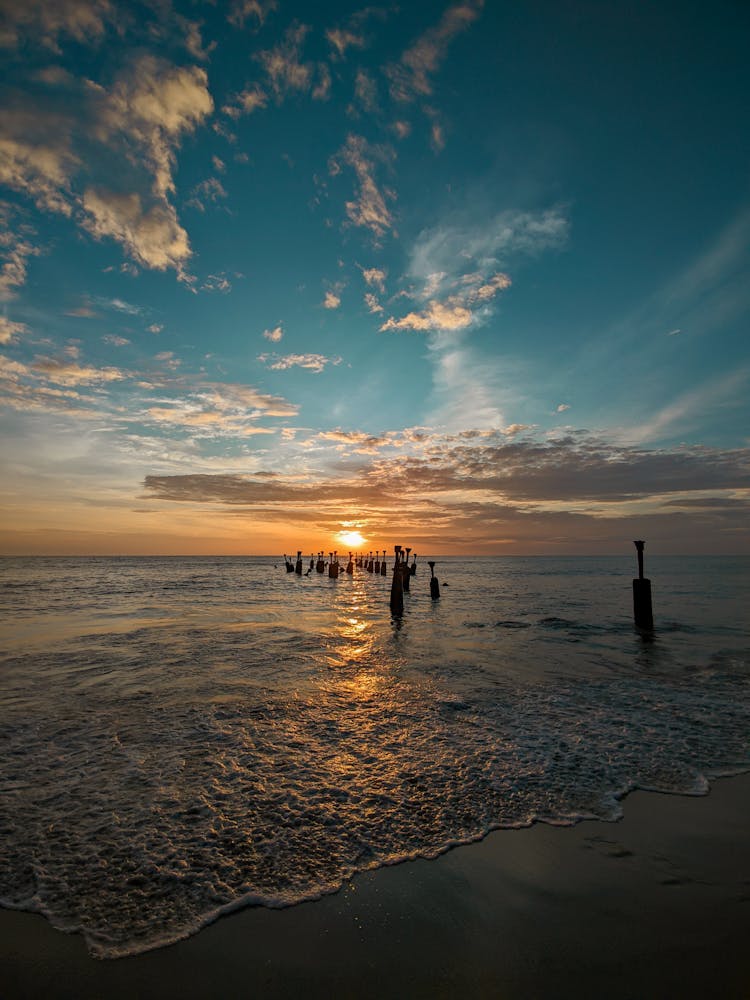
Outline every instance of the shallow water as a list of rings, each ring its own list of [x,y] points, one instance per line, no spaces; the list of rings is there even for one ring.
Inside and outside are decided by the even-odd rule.
[[[635,787],[693,794],[704,792],[711,777],[750,768],[750,558],[648,558],[657,627],[652,639],[635,632],[631,616],[632,558],[442,559],[437,565],[443,596],[430,601],[427,565],[421,564],[399,621],[388,612],[390,577],[287,575],[279,558],[0,559],[0,706],[0,902],[45,913],[58,928],[82,931],[93,954],[106,958],[138,952],[187,936],[226,910],[252,903],[280,907],[333,890],[357,871],[418,856],[431,857],[498,827],[619,816],[619,797]]]

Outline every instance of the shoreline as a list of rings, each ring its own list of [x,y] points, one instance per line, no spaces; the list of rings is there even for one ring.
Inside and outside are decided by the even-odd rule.
[[[44,996],[52,998],[219,997],[261,994],[265,997],[312,996],[622,997],[681,996],[748,997],[750,969],[746,948],[750,920],[750,774],[714,779],[707,796],[686,796],[634,790],[622,800],[623,818],[612,823],[586,820],[568,828],[539,823],[527,828],[494,831],[478,842],[457,847],[435,859],[411,861],[359,874],[336,893],[280,910],[248,906],[216,920],[191,937],[164,948],[121,959],[101,960],[90,957],[81,936],[56,931],[41,914],[0,909],[2,993],[6,1000]]]

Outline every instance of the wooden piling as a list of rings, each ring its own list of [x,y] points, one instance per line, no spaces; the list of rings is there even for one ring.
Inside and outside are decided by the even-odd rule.
[[[637,551],[639,577],[632,580],[633,588],[634,621],[637,628],[647,631],[653,631],[653,620],[651,590],[651,580],[644,577],[643,568],[643,552],[645,544],[643,540],[634,541]]]
[[[440,598],[440,591],[438,578],[435,576],[434,571],[435,561],[427,561],[431,571],[430,590],[432,600],[436,600]]]
[[[337,552],[333,552],[330,556],[329,567],[329,578],[334,579],[338,578],[339,565],[338,563]]]
[[[401,555],[401,545],[394,546],[395,558],[390,598],[390,606],[391,614],[395,616],[403,616],[403,576],[400,559]]]
[[[297,558],[295,566],[295,571],[297,575],[302,575],[302,565],[301,550],[297,550]]]
[[[410,591],[410,570],[408,560],[411,549],[410,547],[406,547],[405,551],[406,555],[404,560],[401,564],[401,569],[403,580],[403,589],[406,593]]]

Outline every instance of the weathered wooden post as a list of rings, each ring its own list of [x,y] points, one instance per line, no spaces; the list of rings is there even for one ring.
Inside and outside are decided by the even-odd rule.
[[[415,577],[417,568],[417,555],[415,552],[412,564],[410,568],[410,575]]]
[[[325,569],[325,562],[323,557],[323,553],[322,551],[318,553],[318,559],[316,565],[316,571],[322,574]]]
[[[403,614],[403,577],[400,560],[401,552],[401,545],[394,546],[395,559],[390,598],[390,609],[393,616],[400,616]]]
[[[440,598],[439,579],[435,576],[434,571],[435,561],[427,561],[431,571],[430,586],[430,591],[432,600],[436,600]]]
[[[333,552],[331,556],[329,564],[329,578],[334,579],[338,578],[339,565],[338,563],[337,552]]]
[[[386,576],[387,568],[385,556],[386,552],[383,549],[383,559],[381,560],[380,571],[380,576]]]
[[[297,550],[297,558],[295,566],[295,571],[298,575],[302,575],[302,565],[301,550]]]
[[[376,557],[374,565],[374,572],[377,576],[380,572],[380,550],[376,550]]]
[[[401,567],[403,579],[403,589],[406,593],[410,591],[410,569],[408,564],[409,554],[412,548],[407,546],[405,550],[406,554],[404,561],[401,563]]]
[[[643,576],[643,553],[645,544],[643,540],[634,541],[637,551],[639,577],[632,580],[633,586],[634,620],[636,627],[648,631],[653,631],[653,621],[651,591],[651,581]]]
[[[353,575],[353,567],[352,554],[353,553],[349,552],[349,556],[348,563],[346,569],[346,574]]]

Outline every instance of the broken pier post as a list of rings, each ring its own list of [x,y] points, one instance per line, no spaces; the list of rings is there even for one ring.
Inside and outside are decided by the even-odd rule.
[[[403,576],[400,559],[401,555],[401,545],[394,546],[395,558],[390,598],[390,606],[391,614],[395,616],[401,616],[403,613],[404,602],[403,601]]]
[[[401,564],[401,567],[403,579],[403,589],[406,593],[410,591],[410,568],[408,563],[409,555],[411,551],[411,547],[406,547],[405,551],[406,555],[404,560]]]
[[[430,591],[432,600],[436,600],[440,598],[439,579],[435,576],[434,571],[435,561],[427,561],[431,571],[430,586]]]
[[[648,631],[653,631],[653,621],[651,591],[651,581],[643,576],[643,553],[645,544],[644,540],[638,540],[633,542],[637,550],[639,578],[633,579],[633,592],[634,620],[636,627]]]

